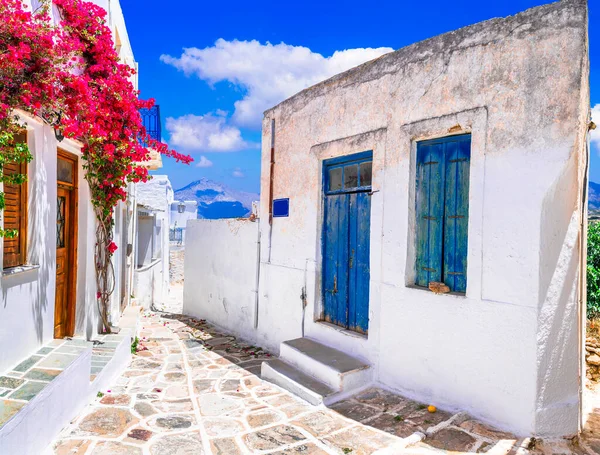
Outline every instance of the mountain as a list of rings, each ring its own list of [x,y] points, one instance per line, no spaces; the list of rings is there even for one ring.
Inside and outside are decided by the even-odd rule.
[[[182,188],[175,191],[175,200],[182,201],[189,201],[193,200],[198,202],[198,218],[205,219],[234,218],[250,216],[252,208],[252,202],[260,200],[258,194],[239,191],[232,189],[224,184],[204,178],[195,181]]]
[[[589,203],[588,208],[590,212],[596,212],[600,211],[600,184],[589,181],[589,192],[588,197]]]

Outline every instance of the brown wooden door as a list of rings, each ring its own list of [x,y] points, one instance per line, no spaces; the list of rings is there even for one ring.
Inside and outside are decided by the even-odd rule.
[[[59,188],[57,196],[57,206],[56,263],[56,291],[55,314],[55,338],[64,338],[68,333],[69,293],[68,295],[70,266],[69,261],[70,256],[69,252],[70,244],[70,214],[71,196],[72,190]]]
[[[75,323],[75,318],[77,254],[77,158],[59,149],[58,154],[57,179],[58,183],[57,194],[56,225],[56,288],[54,338],[61,338],[74,335]]]

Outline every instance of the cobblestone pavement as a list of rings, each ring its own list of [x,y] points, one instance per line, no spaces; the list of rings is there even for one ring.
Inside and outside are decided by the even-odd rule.
[[[143,317],[140,338],[141,349],[112,388],[103,392],[59,437],[53,446],[55,455],[178,455],[297,454],[310,455],[333,454],[368,455],[384,449],[386,454],[416,454],[454,452],[487,452],[491,454],[509,454],[543,453],[550,454],[587,453],[565,441],[550,445],[496,431],[462,414],[453,415],[440,410],[430,413],[426,406],[379,389],[370,389],[328,408],[312,406],[283,390],[260,379],[260,364],[272,358],[270,354],[258,348],[241,343],[204,322],[178,315],[152,313]]]

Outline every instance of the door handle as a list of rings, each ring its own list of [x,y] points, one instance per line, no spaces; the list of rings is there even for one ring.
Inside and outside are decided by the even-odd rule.
[[[334,276],[334,288],[332,292],[333,294],[337,294],[338,290],[337,289],[337,276]]]

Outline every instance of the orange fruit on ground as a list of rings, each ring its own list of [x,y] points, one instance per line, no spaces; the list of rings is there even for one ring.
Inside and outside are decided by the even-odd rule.
[[[429,405],[427,409],[430,413],[434,413],[438,410],[437,409],[435,406],[431,405]]]

